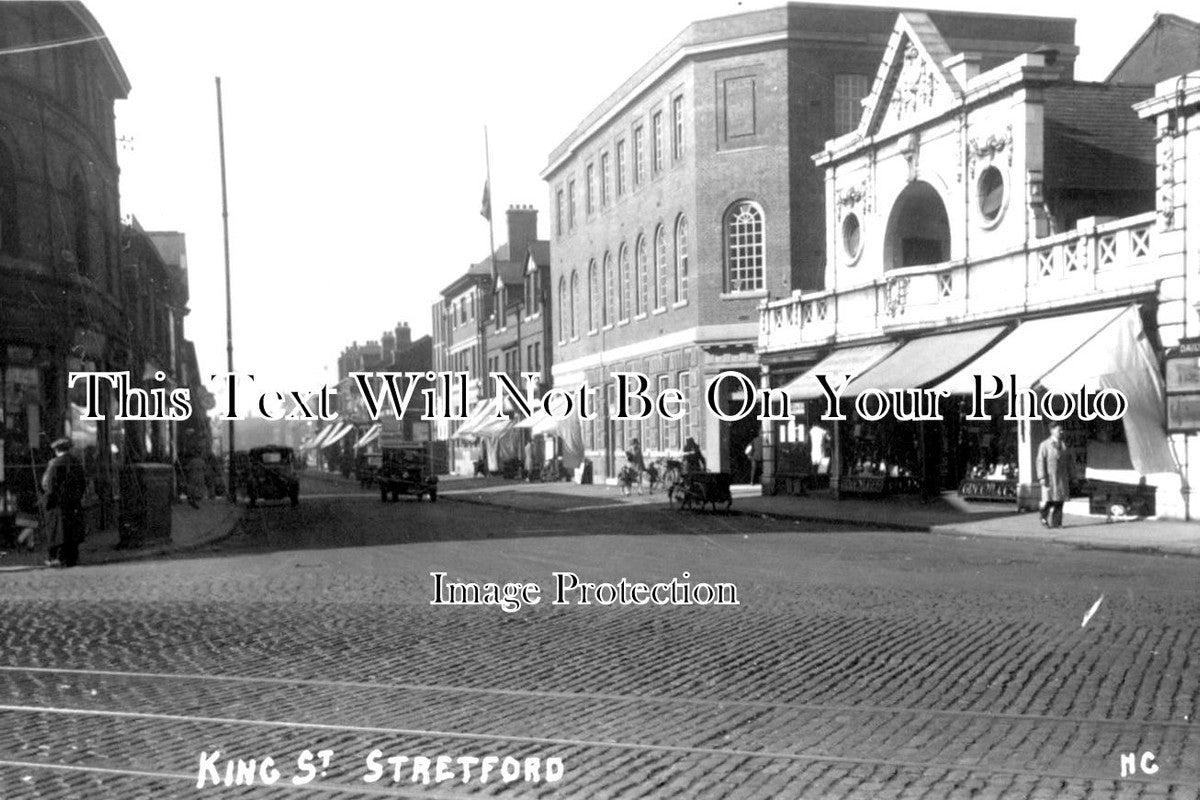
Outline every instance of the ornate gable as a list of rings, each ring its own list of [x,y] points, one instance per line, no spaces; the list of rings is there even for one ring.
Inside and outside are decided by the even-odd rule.
[[[905,12],[900,14],[874,81],[872,92],[864,101],[865,111],[856,134],[860,137],[871,136],[883,131],[905,127],[908,122],[923,116],[932,109],[948,106],[962,95],[963,88],[942,64],[953,55],[946,43],[927,15],[919,12]]]

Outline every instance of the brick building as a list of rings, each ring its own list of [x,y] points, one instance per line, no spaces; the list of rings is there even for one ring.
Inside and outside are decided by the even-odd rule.
[[[441,298],[432,308],[434,371],[468,372],[468,414],[493,394],[489,372],[504,372],[515,377],[528,370],[543,374],[543,383],[548,385],[553,355],[545,319],[548,307],[550,272],[549,241],[537,239],[537,211],[530,206],[511,206],[506,213],[506,241],[490,256],[470,267],[441,291]],[[449,442],[449,461],[452,470],[469,474],[479,450],[454,438],[462,422],[438,421],[435,425],[434,438]]]
[[[131,85],[107,38],[89,11],[77,2],[0,2],[0,131],[0,458],[2,462],[3,510],[27,510],[37,499],[33,482],[50,456],[49,443],[66,434],[77,440],[88,470],[91,489],[100,500],[101,525],[112,517],[114,446],[121,447],[120,432],[107,423],[81,421],[78,402],[67,393],[67,376],[71,370],[124,369],[129,362],[131,335],[124,307],[119,253],[119,201],[113,103],[128,94]]]
[[[688,398],[689,414],[679,423],[599,420],[584,426],[585,445],[599,475],[612,476],[621,464],[620,454],[636,436],[650,455],[677,453],[688,436],[697,440],[712,466],[748,480],[750,468],[742,450],[759,434],[756,420],[725,423],[703,410],[703,395],[718,372],[735,369],[758,383],[758,305],[766,298],[823,287],[825,193],[821,176],[808,157],[826,139],[854,128],[896,16],[894,10],[814,4],[792,5],[693,23],[603,101],[551,153],[542,175],[549,187],[552,222],[553,377],[556,386],[612,386],[611,373],[620,370],[647,373],[653,390],[679,387]],[[1039,47],[1055,51],[1060,67],[1070,72],[1076,51],[1073,20],[948,12],[929,12],[954,49],[976,52],[985,68]],[[723,405],[736,400],[736,385],[726,382],[718,390]]]

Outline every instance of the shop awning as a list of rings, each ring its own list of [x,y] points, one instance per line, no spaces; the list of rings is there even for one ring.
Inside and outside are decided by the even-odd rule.
[[[831,387],[837,390],[845,374],[858,375],[869,369],[896,350],[900,345],[889,342],[870,345],[864,345],[836,350],[803,374],[784,386],[784,390],[792,401],[802,401],[825,397],[816,376],[824,374]]]
[[[955,394],[970,394],[974,392],[975,375],[995,375],[1006,381],[1009,375],[1016,375],[1018,391],[1033,386],[1123,313],[1123,309],[1104,310],[1033,320],[1022,324],[980,357],[932,388]]]
[[[909,341],[853,380],[844,395],[848,397],[857,395],[871,389],[885,392],[896,389],[920,389],[946,376],[973,359],[999,339],[1006,331],[1006,326],[993,326],[982,329],[924,336]]]
[[[318,448],[321,444],[338,426],[335,424],[326,427],[317,432],[311,439],[301,445],[301,449],[307,449]]]
[[[569,422],[578,418],[578,409],[573,409],[571,414],[564,418],[555,418],[543,407],[539,407],[527,418],[516,423],[515,427],[519,429],[528,429],[532,435],[555,434],[561,428],[565,427]],[[559,401],[554,406],[553,410],[561,413],[566,406],[567,400],[560,395],[556,394],[551,396]]]
[[[467,439],[475,437],[478,429],[489,417],[494,416],[494,398],[482,400],[477,404],[457,431],[453,434],[453,438],[460,438]]]
[[[355,445],[355,449],[361,448],[378,438],[382,430],[382,423],[374,423],[359,439]]]
[[[329,447],[341,440],[353,430],[353,425],[350,423],[341,423],[341,427],[327,437],[320,445],[321,448]]]
[[[1082,390],[1092,392],[1107,388],[1119,391],[1128,399],[1128,407],[1122,419],[1132,464],[1141,475],[1179,471],[1166,436],[1164,392],[1156,356],[1145,335],[1137,306],[1034,320],[1025,323],[974,362],[936,387],[961,395],[974,392],[974,375],[996,375],[1008,384],[1008,375],[1016,376],[1017,391],[1039,385],[1052,392],[1074,394]],[[985,390],[994,387],[985,383]]]

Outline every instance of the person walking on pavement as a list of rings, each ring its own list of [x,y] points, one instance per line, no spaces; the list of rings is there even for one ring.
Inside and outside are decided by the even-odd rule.
[[[63,438],[51,443],[56,456],[49,462],[42,479],[49,536],[49,554],[48,566],[74,567],[78,562],[78,547],[85,535],[86,524],[82,502],[86,491],[86,474],[81,460],[71,451],[72,445],[71,440]]]
[[[1071,475],[1071,454],[1062,439],[1063,427],[1058,422],[1050,424],[1050,434],[1039,446],[1036,461],[1036,472],[1041,488],[1040,520],[1043,526],[1049,528],[1062,527],[1063,504],[1068,499]]]
[[[706,471],[707,467],[706,461],[698,445],[692,437],[687,437],[683,450],[682,466],[684,474]]]
[[[629,466],[637,472],[636,478],[638,494],[642,494],[642,475],[645,471],[646,467],[639,438],[633,438],[631,442],[631,446],[626,455]]]

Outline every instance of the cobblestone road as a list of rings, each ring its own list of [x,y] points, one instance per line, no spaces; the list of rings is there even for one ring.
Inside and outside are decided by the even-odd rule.
[[[1200,796],[1197,559],[1084,551],[1037,543],[815,528],[744,516],[678,514],[664,509],[615,507],[571,512],[569,497],[534,514],[462,502],[380,504],[374,495],[323,488],[294,509],[278,506],[249,512],[239,533],[197,557],[0,576],[0,798],[298,797],[813,798],[1188,798]],[[736,584],[738,606],[551,606],[555,571],[597,582],[686,580]],[[543,602],[508,614],[496,607],[431,607],[434,571],[457,581],[531,581],[543,587]],[[454,780],[413,783],[412,760],[395,777],[388,756],[444,756],[499,759],[483,784],[479,764],[449,763]],[[228,759],[256,759],[252,785],[195,787],[199,778],[224,782]],[[504,781],[505,757],[537,758],[538,781]],[[1136,774],[1121,776],[1121,754],[1136,753]],[[562,759],[562,779],[547,783],[548,759]],[[201,753],[221,752],[211,771],[201,769]],[[378,771],[366,760],[378,749]]]

